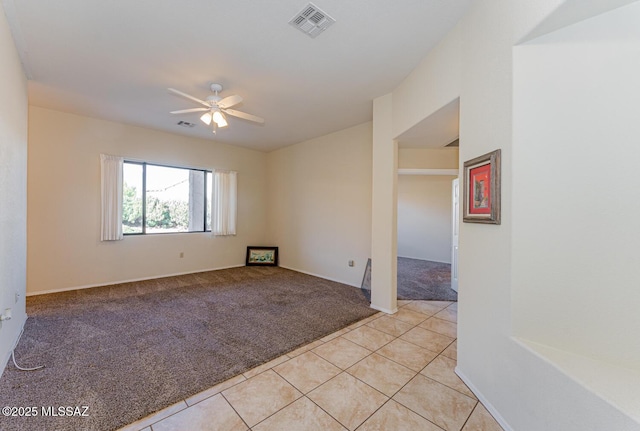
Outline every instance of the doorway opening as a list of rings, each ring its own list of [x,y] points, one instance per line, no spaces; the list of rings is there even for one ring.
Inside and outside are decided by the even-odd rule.
[[[458,229],[457,182],[459,162],[459,99],[456,99],[417,124],[398,138],[397,224],[397,298],[403,300],[430,300],[457,301],[457,237]]]

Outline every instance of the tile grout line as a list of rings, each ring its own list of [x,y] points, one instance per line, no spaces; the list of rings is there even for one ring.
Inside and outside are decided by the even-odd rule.
[[[359,428],[363,424],[385,404],[392,398],[388,396],[372,386],[347,372],[346,370],[342,370],[339,374],[328,380],[321,385],[319,385],[316,389],[327,383],[340,375],[340,374],[345,373],[350,376],[374,390],[382,395],[388,399],[379,407],[375,409],[373,413],[372,413],[362,422],[358,425],[355,429]],[[336,418],[328,412],[326,412],[348,430],[351,429],[345,425]],[[319,407],[324,411],[326,411],[320,406],[314,402]],[[309,398],[312,402],[313,400]]]
[[[306,395],[329,381],[346,371],[336,365],[318,355],[310,349],[306,351],[295,357],[288,357],[288,359],[278,364],[251,377],[252,378],[257,376],[267,371],[271,370],[288,384],[292,386],[297,392],[301,394],[301,397],[297,398],[291,402],[277,410],[257,423],[253,427],[249,427],[242,417],[235,409],[231,403],[225,398],[225,399],[247,426],[250,431],[256,426],[270,418],[286,408],[290,406],[297,401],[303,398],[307,399],[326,413],[335,420],[341,425],[347,429],[347,427],[323,409]],[[335,376],[310,390],[306,393],[303,392],[291,382],[282,375],[275,370],[275,367],[282,365],[286,363],[307,352],[309,352],[313,354],[322,360],[326,361],[340,370],[340,372]],[[337,333],[343,329],[336,331]],[[335,338],[339,338],[339,336]]]
[[[308,350],[302,353],[310,352],[322,359],[328,362],[337,367],[341,372],[319,385],[315,387],[306,393],[302,393],[297,387],[290,382],[283,376],[278,373],[274,368],[279,365],[283,364],[294,358],[288,356],[288,360],[282,362],[276,365],[257,374],[256,376],[268,370],[272,370],[279,376],[302,394],[302,397],[295,400],[265,418],[257,424],[253,426],[255,426],[261,423],[282,410],[288,407],[296,401],[297,401],[301,398],[306,398],[319,408],[326,413],[335,420],[346,429],[350,429],[307,396],[311,392],[337,377],[342,373],[346,373],[350,376],[386,397],[388,398],[383,404],[376,409],[362,422],[355,428],[358,429],[379,410],[390,401],[392,400],[397,403],[408,409],[429,422],[440,428],[439,426],[418,413],[412,410],[408,407],[394,399],[393,398],[396,394],[402,390],[405,386],[417,376],[420,375],[430,380],[440,384],[465,396],[469,398],[469,396],[458,391],[448,386],[443,383],[425,376],[421,372],[448,348],[452,344],[458,339],[454,338],[452,342],[447,345],[436,357],[428,362],[420,371],[416,372],[402,364],[399,363],[376,352],[386,346],[400,337],[392,334],[387,333],[378,329],[370,327],[370,328],[394,337],[394,339],[384,344],[375,350],[371,350],[364,346],[354,341],[345,338],[345,340],[349,341],[355,344],[368,350],[371,352],[355,363],[348,367],[344,369],[340,368],[335,364],[312,351],[313,349]],[[368,383],[355,376],[348,372],[348,368],[349,369],[373,355],[376,354],[416,373],[409,381],[400,387],[393,395],[389,396],[383,393]],[[327,341],[328,342],[343,337],[347,333],[366,325],[371,322],[385,316],[379,316],[374,319],[373,320],[371,316],[362,320],[369,320],[358,327],[348,330],[347,332],[333,338]],[[423,321],[415,325],[403,321],[399,319],[395,319],[405,323],[412,325],[412,328],[405,332],[405,333],[412,329],[416,328],[427,320],[435,316],[435,315],[426,317],[428,318]],[[403,340],[426,350],[433,353],[437,353],[429,349],[417,345],[406,340]],[[440,335],[447,336],[433,331],[429,331]],[[338,332],[349,327],[335,331]],[[249,427],[250,430],[254,427]],[[471,414],[470,415],[466,420],[468,420]],[[421,328],[427,330],[429,329],[423,328]],[[474,406],[473,412],[476,406]],[[327,342],[322,342],[324,344]]]
[[[380,330],[369,326],[370,328],[392,336],[395,338],[384,344],[375,350],[371,351],[370,349],[370,353],[349,367],[345,369],[337,368],[341,370],[338,374],[325,382],[317,386],[308,392],[309,393],[323,385],[337,376],[342,373],[346,373],[350,376],[386,397],[387,399],[383,404],[376,409],[365,419],[356,427],[356,429],[360,428],[364,423],[372,417],[375,413],[392,400],[397,403],[410,410],[410,411],[414,411],[405,406],[396,400],[393,400],[393,396],[394,396],[400,391],[412,380],[418,375],[421,375],[421,371],[422,371],[432,362],[439,356],[440,356],[442,352],[438,353],[436,357],[430,361],[421,370],[417,372],[384,356],[376,352],[392,342],[399,338],[401,336],[396,336]],[[366,382],[362,380],[356,376],[351,374],[348,370],[356,365],[361,362],[373,355],[373,354],[377,354],[382,357],[391,361],[405,368],[410,370],[411,372],[415,372],[415,375],[406,383],[396,391],[395,391],[393,395],[389,396],[381,392],[377,389]],[[307,395],[308,394],[303,394],[303,398],[304,397],[310,400],[313,404],[317,406],[328,414],[341,425],[347,429],[350,429],[346,426],[336,418],[335,418],[327,412],[320,406],[311,400]],[[371,319],[367,322],[362,325],[359,325],[356,329],[366,325],[384,316],[380,316],[375,319]],[[428,318],[421,322],[415,325],[409,324],[413,326],[410,330],[417,327],[425,321],[434,316],[429,316]],[[350,341],[357,345],[369,350],[367,347],[360,344],[351,340],[346,339],[344,340]],[[432,379],[429,379],[436,382],[442,384],[450,389],[455,390],[442,383]],[[419,415],[418,416],[422,417],[429,422],[433,424],[434,423],[425,418],[416,412],[413,412]],[[442,351],[446,350],[457,338],[453,338],[455,339],[444,349]],[[338,336],[331,339],[333,340],[341,337],[346,334],[342,334]],[[281,377],[288,383],[295,387],[292,383],[287,380],[282,376]],[[311,352],[315,355],[319,357],[324,360],[326,360],[315,353],[315,352]],[[435,353],[430,350],[425,348],[429,352]],[[399,320],[401,319],[396,319],[404,323],[409,323]],[[288,405],[277,411],[284,409],[284,408],[288,407]],[[337,366],[333,362],[332,365]],[[273,370],[279,375],[277,371]],[[436,426],[440,428],[438,425],[434,424]],[[423,348],[425,347],[419,346],[417,346]],[[444,320],[443,318],[439,320]],[[434,330],[430,332],[435,332]],[[437,333],[440,335],[445,335],[441,334]],[[288,361],[282,362],[284,363]],[[428,377],[423,375],[424,377]],[[459,391],[455,391],[459,393]],[[330,361],[327,362],[331,363]],[[277,412],[273,413],[276,414]]]
[[[474,407],[471,411],[469,415],[466,419],[461,428],[461,431],[464,430],[465,427],[469,421],[471,417],[478,407],[479,404],[481,404],[479,400],[478,401]]]
[[[417,376],[420,375],[428,379],[441,384],[449,389],[456,390],[444,384],[435,380],[430,379],[426,376],[422,375],[421,372],[448,348],[452,344],[457,341],[457,337],[452,340],[441,352],[437,353],[436,357],[429,361],[420,371],[416,372],[402,364],[399,363],[378,353],[378,351],[392,342],[400,338],[402,334],[399,336],[392,335],[380,330],[369,326],[370,328],[394,337],[394,339],[384,344],[375,350],[372,351],[364,357],[358,361],[347,368],[343,369],[330,361],[322,357],[311,350],[310,350],[313,354],[337,367],[342,371],[335,376],[312,389],[302,396],[312,401],[311,402],[335,420],[341,425],[348,430],[350,429],[315,402],[310,398],[307,395],[318,388],[337,377],[342,373],[346,373],[350,376],[386,397],[388,399],[370,414],[367,418],[362,421],[355,429],[356,430],[360,428],[377,412],[384,406],[393,400],[395,402],[424,419],[438,428],[442,429],[440,426],[434,423],[420,414],[414,411],[408,407],[393,398],[400,391],[410,382]],[[414,372],[416,373],[410,380],[399,388],[392,396],[388,396],[372,386],[366,382],[346,371],[351,368],[357,364],[363,361],[374,354],[378,354],[378,355]],[[405,333],[412,329],[416,328],[427,320],[435,316],[435,315],[426,317],[428,318],[419,323],[414,325],[403,321],[399,319],[395,319],[403,322],[412,325],[412,328],[405,332]],[[384,316],[379,316],[378,318],[370,320],[350,330],[349,332],[365,325]],[[404,341],[426,350],[432,353],[436,353],[431,350],[410,342],[406,340],[402,340]],[[350,341],[355,344],[368,350],[368,348],[358,343],[351,340],[345,338],[345,340]],[[341,335],[328,341],[332,341],[342,337],[346,334],[341,334]],[[475,409],[477,405],[476,405],[465,421],[465,425],[472,413]],[[434,331],[429,331],[440,335],[447,336],[447,335],[438,333]],[[458,391],[455,391],[469,398],[468,395],[463,394]],[[281,376],[284,380],[291,384],[291,383],[282,376]],[[441,311],[449,307],[447,306],[440,310]],[[423,328],[421,328],[427,330],[429,329]],[[457,322],[454,323],[457,325]]]
[[[310,398],[305,394],[304,397],[306,398],[312,403],[324,412],[330,417],[333,419],[344,428],[344,429],[349,430],[349,428],[323,408],[323,407],[316,403]],[[318,387],[322,386],[323,385],[319,385]]]
[[[211,389],[216,386],[221,385],[228,381],[233,379],[241,375],[244,379],[234,384],[204,398],[191,405],[187,401],[187,399],[184,400],[188,407],[192,407],[219,394],[222,394],[222,392],[234,387],[241,383],[249,380],[241,373],[230,378],[215,385],[210,388],[200,392],[201,393]],[[188,398],[192,398],[199,394],[198,393]]]
[[[387,401],[386,401],[365,419],[362,423],[358,425],[357,429],[359,428],[379,410],[390,401],[392,400],[406,408],[424,419],[433,424],[439,428],[442,429],[440,426],[434,423],[420,414],[416,412],[407,406],[396,400],[393,397],[399,392],[410,382],[417,376],[420,375],[421,371],[432,362],[439,356],[439,354],[426,365],[419,371],[407,382],[398,389],[392,396],[388,396],[372,386],[368,383],[353,375],[347,371],[350,368],[369,357],[377,352],[377,351],[373,351],[359,361],[347,368],[341,371],[342,373],[346,373],[352,377],[376,391],[380,393],[384,396],[387,397]],[[409,368],[390,359],[385,357],[385,359],[388,359],[397,364],[409,369]],[[319,387],[338,376],[334,376],[334,377],[321,385],[317,386]],[[386,344],[378,349],[379,350],[386,345]],[[423,377],[428,378],[424,374]],[[346,425],[345,428],[350,429]],[[383,357],[384,355],[377,354]],[[415,371],[410,369],[413,373]],[[345,425],[338,421],[340,423],[344,426]],[[400,337],[396,337],[397,340]],[[443,386],[447,386],[444,383]],[[440,382],[435,381],[439,384]],[[394,338],[391,342],[395,340]],[[431,379],[429,380],[436,381]],[[417,346],[420,347],[422,346]],[[424,349],[427,350],[429,349]]]
[[[245,378],[243,380],[237,383],[228,387],[221,391],[211,395],[197,402],[190,406],[186,399],[181,400],[186,406],[186,407],[176,412],[150,424],[137,431],[142,431],[149,426],[153,431],[153,426],[160,422],[181,412],[219,394],[222,395],[225,400],[233,409],[247,427],[248,429],[252,429],[248,425],[236,410],[230,402],[226,398],[222,392],[227,390],[240,384],[252,378],[260,375],[267,371],[272,370],[279,376],[297,390],[304,396],[306,396],[302,392],[282,376],[274,370],[274,368],[291,360],[295,358],[287,355],[296,350],[292,350],[292,351],[276,357],[275,358],[249,370],[247,372],[238,374],[227,379],[217,384],[222,384],[227,381],[241,375]],[[245,374],[258,367],[262,366],[283,356],[285,356],[288,358],[284,361],[279,363],[256,374],[252,376],[248,377]],[[269,417],[281,410],[285,408],[291,404],[297,400],[294,400],[293,402],[288,404],[281,409],[275,412],[271,415],[267,417]],[[317,339],[300,347],[305,347],[305,346],[316,342],[322,339]],[[334,332],[342,331],[344,328]],[[341,372],[344,371],[338,367]],[[303,355],[306,351],[302,353]],[[205,392],[207,390],[209,389],[205,389]],[[320,359],[327,360],[322,358]],[[194,396],[196,395],[198,394],[194,394]],[[267,418],[263,419],[266,420]],[[325,344],[325,342],[322,343]],[[330,335],[332,334],[327,334]],[[340,336],[336,337],[337,338]],[[310,351],[312,350],[307,350]],[[331,364],[334,365],[336,364]],[[145,418],[140,418],[143,419]]]
[[[388,342],[387,342],[374,350],[372,350],[367,347],[362,345],[355,341],[350,340],[346,338],[344,339],[348,341],[349,341],[372,352],[373,353],[378,350],[382,348],[390,343],[394,341],[398,338],[392,334],[388,334],[382,331],[369,327],[371,329],[381,332],[386,335],[389,335],[394,337],[394,339]],[[343,337],[344,333],[342,336],[339,337]]]
[[[476,396],[476,398],[475,399],[464,393],[463,393],[456,389],[451,387],[446,384],[435,379],[425,375],[420,372],[418,374],[432,381],[440,384],[464,396],[474,401],[479,401]],[[474,392],[469,389],[472,393]],[[475,398],[475,393],[474,396]]]
[[[252,427],[250,427],[243,417],[242,417],[236,409],[231,403],[224,395],[222,392],[219,393],[225,401],[232,409],[235,413],[245,425],[246,426],[249,431]]]
[[[356,427],[354,431],[358,430],[360,428],[374,415],[388,403],[393,399],[389,397],[388,398],[381,406],[380,406],[376,409],[361,423]]]
[[[440,426],[441,425],[436,424],[432,421],[425,417],[421,414],[417,412],[410,407],[397,400],[393,398],[396,395],[407,385],[419,375],[421,375],[419,371],[415,376],[402,386],[402,387],[389,399],[394,401],[405,408],[414,413],[420,417],[426,420],[430,423],[443,430],[445,429]],[[429,362],[429,363],[433,362],[433,360]],[[422,376],[426,378],[426,376],[422,375]],[[436,381],[432,379],[431,379],[429,380]],[[423,369],[427,367],[425,365],[425,367]],[[440,382],[435,381],[438,383]]]
[[[417,344],[408,340],[404,339],[400,337],[396,337],[404,341],[409,343],[427,350],[438,355],[439,355],[445,350],[449,347],[455,342],[457,341],[457,338],[454,338],[442,351],[438,352],[437,352],[433,350]],[[451,338],[442,334],[437,333],[435,334],[446,336],[444,337]],[[419,329],[423,329],[425,328],[421,328]],[[428,331],[429,330],[425,329],[426,330]],[[431,331],[429,332],[434,332],[432,331]]]
[[[411,371],[415,371],[411,368],[410,368],[403,364],[398,362],[395,360],[384,355],[380,353],[376,353],[379,351],[375,351],[377,352],[373,352],[399,365],[411,370]],[[440,355],[437,355],[437,356],[430,360],[428,362],[420,371],[417,371],[418,374],[428,365]],[[424,349],[432,353],[434,353],[427,349]],[[418,347],[422,348],[423,347],[417,346]],[[404,341],[406,340],[401,340]]]
[[[388,397],[388,400],[378,409],[376,411],[383,407],[384,405],[393,400],[393,401],[414,413],[424,419],[433,424],[439,428],[442,429],[441,427],[414,410],[400,402],[400,401],[394,399],[395,395],[396,395],[407,385],[421,373],[419,372],[408,381],[399,388],[392,396]],[[366,385],[366,382],[362,382],[365,383]],[[385,395],[386,397],[386,394],[382,394]],[[431,362],[434,360],[430,361]]]
[[[391,396],[383,405],[379,407],[376,411],[380,409],[381,408],[391,400],[392,400],[406,408],[410,411],[411,411],[420,417],[421,417],[426,420],[430,423],[441,429],[444,429],[414,410],[395,399],[393,397],[398,394],[401,390],[419,375],[444,386],[459,393],[464,396],[471,399],[468,395],[462,393],[436,380],[430,378],[422,374],[422,371],[430,364],[441,355],[449,359],[453,359],[442,355],[442,352],[445,350],[455,342],[457,341],[457,337],[456,336],[448,345],[431,360],[406,383]],[[424,347],[418,345],[407,340],[402,339],[404,341],[426,350],[433,353],[437,353],[431,350]],[[476,404],[469,415],[465,421],[465,425],[466,423],[477,406],[478,400],[473,400],[477,402],[476,403]],[[417,327],[421,324],[425,322],[423,321],[418,324],[414,325],[412,329]],[[392,362],[397,363],[397,362],[392,359],[388,358],[387,358],[383,355],[380,355],[388,359],[392,361]],[[385,346],[381,347],[370,354],[376,353],[379,350]],[[398,335],[393,341],[397,339],[401,339]],[[360,424],[358,428],[367,421],[366,420],[361,424]],[[360,379],[355,376],[352,376],[357,379],[361,381]],[[375,412],[366,419],[368,420]],[[427,319],[425,321],[432,317],[436,316],[434,315],[435,316],[431,316]],[[436,333],[440,335],[445,335],[443,334],[442,334]],[[434,331],[429,331],[432,332],[437,333]],[[366,384],[368,383],[364,382],[362,382]],[[457,322],[454,323],[457,325]],[[461,429],[464,427],[464,423],[463,426]],[[445,319],[441,319],[439,320],[443,320]],[[453,323],[455,322],[451,322],[449,323]],[[405,368],[409,368],[407,367],[405,366]],[[422,328],[425,329],[426,331],[426,328]],[[382,394],[385,395],[386,397],[386,394]],[[399,320],[401,319],[396,319]],[[409,322],[404,322],[407,323]],[[457,359],[456,362],[457,364]],[[415,370],[410,370],[413,371]]]
[[[360,427],[376,412],[392,398],[388,396],[372,386],[349,373],[347,370],[375,353],[375,351],[371,351],[365,347],[358,344],[350,340],[344,339],[364,348],[370,352],[370,353],[355,363],[348,367],[344,369],[335,364],[328,360],[313,352],[312,353],[330,363],[339,369],[340,373],[319,385],[304,395],[306,397],[313,403],[335,420],[346,429],[349,430],[351,429],[336,418],[311,399],[307,395],[313,391],[319,388],[325,384],[339,376],[340,374],[345,373],[350,376],[371,388],[384,396],[388,399],[362,422],[355,429]],[[343,337],[341,336],[336,338]]]
[[[251,369],[246,371],[245,373],[240,373],[246,378],[244,379],[248,380],[274,368],[274,367],[286,362],[291,359],[293,358],[287,355],[289,354],[284,354],[279,356],[278,356],[273,359]],[[250,375],[252,376],[248,377],[245,375],[256,369],[285,356],[287,357],[287,359],[281,362],[256,373],[255,375]]]
[[[155,425],[160,422],[173,416],[184,411],[189,408],[185,400],[181,400],[187,407],[181,409],[169,415],[157,420],[152,423],[149,424],[139,430],[139,431],[143,431],[144,429],[148,427],[152,429],[153,431],[153,425]],[[173,404],[172,405],[174,405],[180,403],[178,402]],[[171,407],[171,405],[169,406],[165,408],[167,408]],[[145,419],[144,417],[140,420]]]
[[[431,423],[433,423],[426,418],[393,398],[398,393],[411,381],[419,374],[432,381],[436,382],[469,398],[470,397],[445,384],[421,374],[423,370],[437,358],[441,355],[448,359],[453,359],[441,354],[457,340],[457,336],[442,351],[438,353],[409,341],[400,338],[405,333],[421,325],[426,321],[432,318],[437,318],[435,315],[427,315],[419,311],[409,310],[427,316],[426,319],[416,324],[411,323],[395,318],[400,322],[412,325],[412,328],[397,336],[367,325],[374,321],[386,316],[377,314],[367,317],[355,323],[360,323],[357,327],[351,328],[354,324],[347,326],[316,340],[314,340],[306,344],[274,358],[254,368],[254,369],[264,365],[286,355],[287,359],[252,376],[247,378],[243,372],[217,384],[221,384],[240,375],[244,376],[244,380],[234,384],[191,405],[188,404],[186,399],[181,400],[186,407],[179,410],[140,429],[142,431],[149,426],[153,431],[153,426],[166,419],[167,419],[219,394],[223,397],[250,431],[252,429],[240,415],[235,408],[224,395],[223,392],[267,371],[272,370],[280,377],[298,391],[302,396],[284,406],[254,425],[254,427],[263,422],[274,415],[302,398],[306,398],[323,411],[335,420],[342,426],[349,430],[347,427],[307,396],[307,394],[322,386],[342,373],[346,373],[350,376],[386,397],[386,401],[372,413],[361,423],[355,429],[359,428],[372,416],[392,399],[397,403],[410,410]],[[386,359],[415,373],[415,371],[377,352],[389,344],[399,339],[433,353],[437,353],[437,356],[431,360],[406,383],[391,396],[388,396],[364,381],[348,372],[347,370],[376,353]],[[316,348],[331,341],[341,338],[348,333],[366,325],[372,329],[395,338],[380,346],[375,350],[371,350],[365,346],[346,338],[343,338],[369,351],[367,355],[348,367],[343,369],[332,362],[312,351]],[[310,390],[305,394],[274,369],[276,367],[289,361],[309,351],[319,358],[328,362],[340,370],[337,375]],[[293,356],[289,356],[289,354],[299,349],[319,341],[322,343],[312,349],[306,350],[299,355]],[[341,334],[336,336],[325,342],[323,339],[341,331],[346,331]],[[448,335],[439,333],[425,328],[420,328],[436,334],[449,337]],[[465,422],[466,423],[477,406],[478,400],[475,400],[476,404],[467,418]],[[439,318],[437,319],[457,325],[457,322],[452,322]],[[455,303],[441,309],[438,313],[446,309]],[[400,309],[415,301],[413,301],[400,307]],[[392,314],[387,316],[394,318]]]
[[[457,337],[452,339],[454,340],[446,346],[448,347],[446,347],[439,352],[432,350],[409,341],[401,338],[403,334],[399,335],[401,336],[394,336],[395,338],[387,343],[383,345],[371,353],[371,354],[376,353],[383,348],[389,344],[399,339],[412,345],[428,351],[437,355],[435,357],[426,364],[428,365],[434,360],[444,352],[453,342],[457,341]],[[385,355],[378,353],[379,355],[384,357],[400,365],[410,369],[410,368],[390,358],[387,358]],[[405,333],[420,326],[419,325],[414,325],[411,329],[405,332]],[[345,338],[348,341],[350,341],[362,347],[367,348],[353,341],[349,340]],[[443,334],[440,334],[433,331],[429,331],[431,332],[451,338]],[[425,366],[417,373],[420,373],[426,366],[425,364]],[[387,335],[392,335],[393,337],[392,333]],[[368,347],[367,350],[369,350]],[[413,371],[412,368],[411,371]],[[371,328],[374,329],[376,328]],[[420,328],[423,329],[425,328]],[[453,358],[448,358],[451,359]]]

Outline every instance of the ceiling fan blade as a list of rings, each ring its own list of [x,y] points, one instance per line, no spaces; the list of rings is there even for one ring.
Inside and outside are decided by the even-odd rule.
[[[207,107],[211,107],[209,106],[211,105],[204,101],[182,92],[173,88],[168,88],[169,91],[175,94],[191,100],[203,105]]]
[[[238,104],[242,102],[243,100],[242,96],[236,95],[226,97],[218,102],[218,106],[221,108],[229,108]]]
[[[223,112],[230,115],[240,118],[255,122],[262,124],[264,124],[264,119],[260,117],[254,115],[239,111],[231,109],[224,109]]]
[[[207,111],[211,108],[190,108],[192,109],[188,109],[173,111],[169,112],[172,114],[180,114],[198,112],[202,112]]]

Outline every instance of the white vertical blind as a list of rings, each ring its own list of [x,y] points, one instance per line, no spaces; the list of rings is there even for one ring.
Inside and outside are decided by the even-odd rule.
[[[212,200],[213,204],[213,223],[212,230],[215,235],[219,236],[236,235],[237,205],[237,172],[231,171],[216,170],[214,173],[213,196]]]
[[[101,165],[101,202],[102,206],[101,223],[101,241],[123,240],[122,223],[123,176],[123,157],[102,154],[100,155]]]

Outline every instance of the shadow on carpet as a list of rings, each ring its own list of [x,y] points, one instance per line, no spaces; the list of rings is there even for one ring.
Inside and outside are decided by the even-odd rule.
[[[1,417],[1,430],[114,430],[206,389],[214,385],[351,324],[375,313],[359,289],[280,268],[244,267],[31,297],[27,299],[28,319],[20,342],[15,352],[16,359],[21,367],[46,366],[42,371],[20,372],[10,362],[0,380],[0,396],[3,406],[37,406],[38,417]],[[41,406],[88,406],[88,417],[41,417]]]

